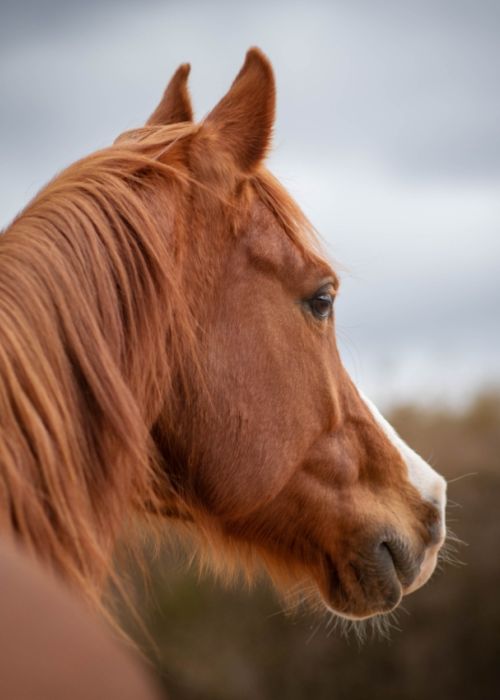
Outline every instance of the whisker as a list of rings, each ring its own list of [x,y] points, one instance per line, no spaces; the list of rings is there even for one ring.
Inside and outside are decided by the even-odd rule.
[[[475,476],[478,476],[478,472],[470,472],[465,474],[464,474],[449,480],[447,480],[447,484],[449,485],[457,482],[463,479]]]
[[[310,644],[310,643],[316,635],[320,628],[323,621],[319,621],[314,627],[313,631],[307,639],[306,641],[306,645]]]

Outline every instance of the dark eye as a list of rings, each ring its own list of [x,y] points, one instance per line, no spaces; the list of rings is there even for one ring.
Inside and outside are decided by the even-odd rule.
[[[322,292],[310,299],[308,303],[311,311],[316,318],[322,320],[328,319],[331,315],[333,310],[334,297],[331,293]]]

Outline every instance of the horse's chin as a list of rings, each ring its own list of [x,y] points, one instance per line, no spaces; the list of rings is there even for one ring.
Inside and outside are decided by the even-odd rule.
[[[360,600],[352,601],[352,605],[345,605],[340,609],[336,601],[327,600],[323,595],[322,599],[327,610],[339,617],[352,622],[359,622],[374,618],[378,618],[395,610],[401,601],[403,596],[402,591],[395,603],[381,603],[380,601],[372,602],[374,601]]]

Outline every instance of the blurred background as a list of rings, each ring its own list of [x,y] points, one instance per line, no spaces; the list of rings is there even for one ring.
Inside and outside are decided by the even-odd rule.
[[[500,3],[496,0],[366,0],[332,1],[255,0],[250,3],[192,0],[86,0],[0,0],[0,228],[4,226],[50,177],[74,160],[111,142],[119,132],[145,122],[179,62],[192,63],[191,88],[197,116],[205,115],[229,87],[250,45],[260,45],[274,64],[278,88],[278,115],[270,167],[301,205],[318,230],[343,279],[337,312],[339,342],[344,360],[357,383],[390,414],[401,434],[451,480],[449,519],[458,536],[469,544],[457,553],[466,566],[445,569],[428,587],[408,600],[389,641],[374,639],[359,648],[354,639],[344,640],[323,621],[304,612],[291,617],[280,614],[280,604],[264,584],[253,591],[227,591],[186,571],[176,556],[166,550],[154,564],[150,592],[138,603],[156,641],[155,666],[172,698],[353,698],[487,698],[500,697],[500,313],[500,41]]]

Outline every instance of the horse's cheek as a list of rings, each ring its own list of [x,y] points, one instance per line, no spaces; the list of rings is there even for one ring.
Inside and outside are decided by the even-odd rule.
[[[294,307],[281,309],[276,293],[266,292],[266,281],[262,280],[260,288],[253,291],[254,302],[243,315],[235,299],[241,298],[241,293],[222,297],[218,316],[207,331],[204,357],[207,394],[210,400],[202,411],[204,418],[192,437],[199,445],[200,458],[196,460],[195,482],[197,495],[211,512],[238,517],[251,513],[276,498],[300,467],[312,441],[325,429],[325,401],[319,399],[324,393],[324,358],[311,358],[314,347],[301,314]]]
[[[196,493],[211,512],[232,517],[241,517],[261,507],[276,497],[292,477],[295,470],[302,460],[306,445],[302,437],[309,432],[302,429],[300,412],[286,411],[289,394],[283,387],[280,377],[255,365],[254,372],[246,373],[225,371],[224,382],[218,382],[211,396],[216,417],[199,427],[194,438],[198,443],[195,480]],[[202,439],[209,434],[211,439]],[[207,417],[214,414],[207,411]]]
[[[277,496],[292,477],[296,466],[300,461],[301,447],[293,433],[292,426],[280,426],[269,420],[264,406],[260,412],[246,410],[242,404],[227,422],[225,427],[209,445],[205,445],[195,478],[195,485],[197,494],[207,508],[214,514],[237,518],[247,515],[265,505]]]

